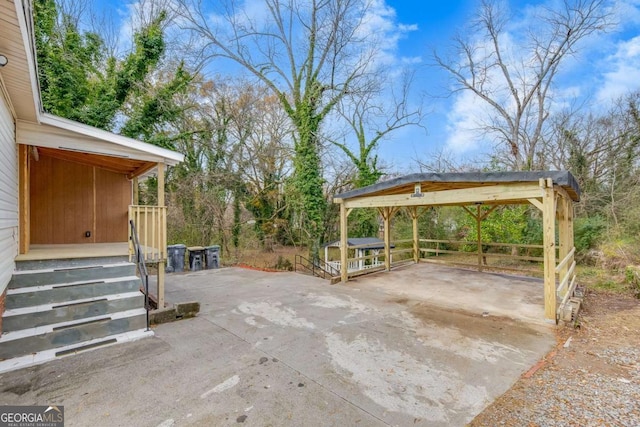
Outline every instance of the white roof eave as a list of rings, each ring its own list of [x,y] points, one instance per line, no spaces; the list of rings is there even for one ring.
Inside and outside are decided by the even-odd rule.
[[[116,134],[60,117],[47,113],[40,113],[39,120],[41,125],[49,126],[67,131],[83,136],[87,137],[87,151],[91,153],[91,139],[115,145],[113,148],[117,152],[119,147],[129,153],[129,157],[134,158],[139,157],[140,160],[147,160],[161,161],[170,166],[174,166],[184,160],[184,155],[180,153],[150,144],[139,141],[135,139]],[[140,156],[131,155],[132,152],[138,152]]]

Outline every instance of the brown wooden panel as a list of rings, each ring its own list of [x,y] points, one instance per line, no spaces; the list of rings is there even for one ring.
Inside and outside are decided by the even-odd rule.
[[[127,225],[128,217],[128,207],[131,203],[132,192],[131,182],[127,179],[125,175],[115,173],[102,169],[96,168],[96,179],[95,183],[96,195],[96,232],[95,234],[97,243],[117,242],[126,242],[128,238],[128,229]]]
[[[30,170],[31,186],[30,190],[31,196],[31,244],[49,244],[94,243],[93,224],[94,220],[93,197],[93,167],[52,158],[41,154],[38,161],[32,161]],[[84,237],[86,230],[91,232],[91,238]]]
[[[53,221],[53,215],[51,207],[51,191],[49,191],[49,183],[53,181],[53,176],[52,159],[44,156],[37,161],[32,159],[29,172],[30,176],[30,221],[31,243],[53,243],[53,233],[52,229]]]

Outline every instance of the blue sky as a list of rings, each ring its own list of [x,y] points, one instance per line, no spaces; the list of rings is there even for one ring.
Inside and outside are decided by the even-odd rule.
[[[379,156],[393,171],[404,173],[416,170],[415,158],[425,161],[436,151],[443,150],[456,159],[469,160],[490,149],[488,143],[471,130],[470,118],[479,108],[470,96],[432,97],[431,95],[445,95],[448,83],[447,74],[431,65],[431,51],[435,48],[444,53],[453,34],[464,27],[479,4],[479,0],[440,1],[394,0],[374,0],[384,12],[384,19],[401,35],[391,53],[393,60],[400,64],[410,58],[416,69],[413,92],[414,100],[424,99],[426,131],[418,128],[405,128],[393,134],[379,146]],[[616,97],[640,88],[640,0],[612,0],[617,26],[606,34],[591,38],[580,46],[579,55],[567,61],[558,77],[556,91],[566,100],[577,99],[597,108],[605,108]],[[131,21],[129,15],[136,5],[130,1],[112,0],[108,2],[94,0],[97,13],[108,13],[121,29],[121,34],[128,34]],[[509,4],[515,20],[526,21],[526,10],[542,5],[557,4],[562,0],[543,0],[533,1],[511,0]],[[410,26],[413,31],[405,31]]]

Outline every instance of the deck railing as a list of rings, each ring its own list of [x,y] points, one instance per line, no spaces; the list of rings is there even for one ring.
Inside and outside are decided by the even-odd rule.
[[[167,208],[158,206],[131,205],[129,208],[129,220],[134,222],[138,234],[141,250],[141,254],[146,262],[154,263],[166,261],[166,224]],[[130,259],[133,260],[135,252],[132,242],[130,240]]]
[[[142,253],[136,228],[133,220],[129,220],[130,228],[130,241],[134,251],[134,259],[138,272],[140,275],[143,285],[141,290],[144,294],[145,299],[146,321],[146,330],[149,331],[150,325],[150,321],[149,312],[151,308],[150,302],[148,270]]]
[[[510,243],[482,242],[479,247],[476,241],[431,239],[419,239],[420,260],[427,262],[460,266],[476,267],[481,271],[485,269],[490,270],[494,269],[535,274],[541,274],[540,269],[536,266],[545,260],[536,254],[544,249],[543,245],[537,244],[522,244]],[[499,260],[515,262],[515,265],[507,265]],[[486,251],[485,248],[493,248],[494,251]],[[439,255],[444,255],[440,260]],[[534,255],[528,253],[533,251]]]
[[[331,279],[340,275],[340,271],[334,269],[332,265],[325,262],[319,259],[312,261],[300,255],[295,255],[294,268],[296,272],[306,272],[311,274],[311,275],[325,279]]]

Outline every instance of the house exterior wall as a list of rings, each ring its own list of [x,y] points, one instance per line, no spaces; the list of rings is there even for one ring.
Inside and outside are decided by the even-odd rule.
[[[128,207],[131,202],[131,184],[124,175],[88,165],[59,159],[41,154],[37,161],[32,161],[30,167],[30,217],[31,244],[64,244],[126,242],[128,234]]]
[[[15,268],[14,260],[18,253],[18,212],[19,208],[18,201],[18,170],[17,147],[15,139],[15,121],[8,102],[5,98],[1,79],[0,81],[0,295],[3,295]]]

